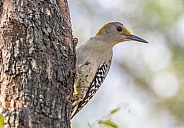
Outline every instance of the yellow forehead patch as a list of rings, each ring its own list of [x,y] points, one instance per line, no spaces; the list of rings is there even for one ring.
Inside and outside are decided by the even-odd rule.
[[[104,27],[105,26],[111,22],[109,22],[105,24],[96,32],[96,35],[100,34],[102,30]]]
[[[126,34],[130,35],[131,33],[131,31],[130,30],[126,28],[125,30],[125,34]]]
[[[96,32],[96,35],[100,34],[105,26],[109,24],[111,22],[109,22],[105,24]],[[126,28],[124,32],[126,33],[124,34],[131,34],[131,31],[130,30]]]

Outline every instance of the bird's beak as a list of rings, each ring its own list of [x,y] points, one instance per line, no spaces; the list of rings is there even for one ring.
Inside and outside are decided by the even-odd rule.
[[[147,41],[137,36],[131,34],[127,34],[125,35],[127,40],[131,40],[145,43],[149,43]]]

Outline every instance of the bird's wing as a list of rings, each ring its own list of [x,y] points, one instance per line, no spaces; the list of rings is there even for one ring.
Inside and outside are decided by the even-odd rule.
[[[92,83],[91,81],[90,86],[85,94],[84,98],[76,104],[73,105],[72,109],[72,113],[71,118],[72,118],[85,106],[94,95],[99,88],[102,83],[107,75],[109,71],[111,63],[111,59],[109,62],[105,62],[100,65],[99,66],[95,75],[93,78]]]

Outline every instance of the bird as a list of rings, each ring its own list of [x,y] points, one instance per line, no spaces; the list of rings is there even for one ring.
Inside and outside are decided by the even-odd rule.
[[[96,32],[95,36],[92,37],[85,42],[80,45],[76,47],[76,76],[74,86],[73,96],[72,107],[71,119],[86,105],[95,94],[99,88],[102,84],[109,71],[111,65],[111,61],[113,56],[113,48],[116,44],[127,41],[135,41],[144,43],[148,43],[147,41],[135,35],[131,34],[131,32],[129,29],[125,28],[124,24],[120,22],[109,22],[105,24]]]

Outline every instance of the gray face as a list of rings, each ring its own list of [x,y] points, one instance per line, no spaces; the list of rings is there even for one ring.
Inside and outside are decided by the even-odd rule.
[[[112,42],[116,44],[122,42],[132,40],[140,42],[148,43],[148,42],[142,39],[141,38],[134,35],[132,35],[130,31],[124,27],[124,25],[118,22],[110,22],[112,23],[108,23],[103,26],[97,33],[97,35],[100,35],[101,36],[109,42]]]

